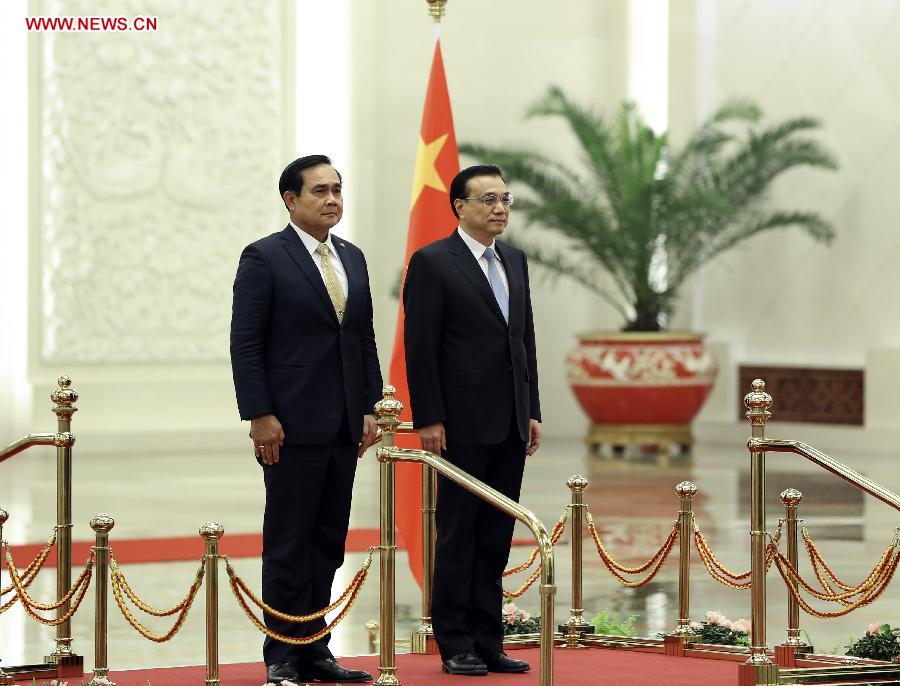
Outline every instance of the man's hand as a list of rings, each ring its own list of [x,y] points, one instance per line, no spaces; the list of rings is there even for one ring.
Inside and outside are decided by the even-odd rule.
[[[529,440],[526,446],[526,455],[529,456],[533,455],[539,448],[541,444],[541,440],[542,432],[540,423],[534,419],[530,419],[529,426]]]
[[[251,419],[251,437],[253,441],[255,453],[264,464],[271,465],[279,462],[279,450],[285,439],[285,435],[281,423],[274,415],[266,415]]]
[[[418,432],[422,447],[422,449],[440,456],[442,451],[446,450],[446,438],[445,429],[443,423],[437,423],[419,429]]]
[[[364,415],[362,438],[359,446],[358,459],[361,459],[368,448],[372,446],[377,441],[377,429],[376,416],[373,414]]]

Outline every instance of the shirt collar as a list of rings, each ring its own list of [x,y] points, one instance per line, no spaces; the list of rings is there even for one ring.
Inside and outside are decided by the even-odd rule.
[[[471,251],[476,259],[477,260],[483,257],[485,251],[489,248],[493,249],[496,256],[497,253],[495,244],[496,242],[494,239],[489,246],[485,246],[470,236],[460,227],[458,227],[457,231],[465,244]]]
[[[311,255],[315,253],[317,248],[320,243],[317,239],[301,229],[291,221],[289,221],[290,226],[294,229],[310,254]],[[328,236],[324,242],[328,247],[330,252],[336,256],[337,254],[333,241],[332,234],[329,232]]]

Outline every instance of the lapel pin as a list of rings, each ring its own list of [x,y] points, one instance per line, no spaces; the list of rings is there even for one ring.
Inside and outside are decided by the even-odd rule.
[[[342,242],[339,243],[339,244],[341,248],[342,248],[346,247],[344,243]]]

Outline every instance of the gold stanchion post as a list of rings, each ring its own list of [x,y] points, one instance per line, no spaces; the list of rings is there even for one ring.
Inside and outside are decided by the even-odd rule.
[[[566,482],[571,492],[571,500],[569,518],[571,525],[572,594],[572,606],[570,610],[570,616],[566,623],[559,626],[560,631],[566,638],[565,648],[573,649],[584,648],[579,639],[582,635],[593,631],[593,626],[583,618],[583,527],[585,506],[583,500],[584,491],[588,485],[588,481],[585,477],[578,475],[572,475]]]
[[[90,525],[95,533],[94,555],[95,559],[95,628],[94,632],[95,650],[93,677],[85,686],[117,686],[108,676],[108,616],[107,612],[109,573],[109,532],[114,526],[114,519],[107,514],[99,514],[90,520]]]
[[[676,485],[675,490],[680,499],[679,524],[679,614],[676,628],[666,636],[677,639],[684,643],[695,642],[700,638],[690,625],[690,556],[693,537],[693,526],[692,501],[697,491],[696,485],[689,481],[683,481]],[[684,654],[682,649],[679,654]]]
[[[63,597],[71,586],[72,506],[72,441],[58,441],[57,449],[57,601]],[[80,675],[83,660],[72,653],[71,620],[66,620],[56,627],[56,647],[54,652],[46,658],[47,662],[56,664],[60,672],[60,676],[67,675],[71,671]],[[55,404],[51,411],[57,416],[57,435],[70,435],[72,415],[78,410],[73,404],[78,400],[78,394],[71,386],[71,379],[67,376],[61,376],[58,380],[58,388],[51,395],[51,399]],[[65,616],[71,604],[67,602],[59,607],[57,617]]]
[[[787,636],[785,641],[775,647],[775,653],[776,661],[781,667],[790,668],[796,667],[796,655],[813,653],[813,647],[801,639],[799,621],[800,617],[799,606],[793,594],[788,592],[788,613]],[[787,541],[787,554],[788,560],[794,569],[798,569],[799,560],[798,539],[798,530],[799,524],[798,509],[803,497],[801,492],[796,489],[790,488],[781,492],[780,498],[785,507],[785,522]],[[792,578],[787,581],[792,587],[797,588],[797,581]]]
[[[432,587],[436,541],[436,525],[435,521],[436,503],[436,471],[428,465],[422,465],[422,492],[423,544],[422,548],[423,566],[422,607],[421,625],[411,635],[411,652],[417,654],[438,654],[438,649],[431,620],[431,609]]]
[[[395,632],[395,566],[396,544],[395,519],[395,465],[386,451],[394,446],[396,432],[400,422],[399,417],[404,405],[395,397],[396,388],[389,385],[383,388],[383,398],[375,406],[378,425],[382,432],[382,447],[377,451],[380,467],[380,615],[379,676],[375,682],[376,686],[399,686],[400,682],[396,675]]]
[[[204,563],[205,567],[206,603],[206,686],[219,686],[218,643],[218,542],[224,532],[224,528],[216,522],[208,522],[200,527],[199,532],[205,543]]]
[[[8,513],[0,507],[0,555],[3,551],[3,527],[8,518]],[[11,675],[7,675],[0,665],[0,686],[7,686],[13,684],[12,677]],[[2,658],[1,654],[0,658]]]
[[[765,390],[765,382],[758,378],[751,383],[752,390],[743,398],[747,410],[746,415],[751,424],[751,438],[748,444],[751,461],[751,509],[750,526],[751,548],[751,590],[752,616],[750,659],[739,667],[739,686],[778,686],[778,666],[771,661],[767,653],[766,632],[766,572],[765,561],[766,539],[765,478],[765,451],[758,447],[754,439],[764,439],[767,420],[771,417],[772,397]]]

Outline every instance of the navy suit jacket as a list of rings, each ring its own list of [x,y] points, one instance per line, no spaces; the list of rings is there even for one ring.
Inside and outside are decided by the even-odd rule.
[[[273,413],[282,424],[287,444],[322,444],[336,440],[346,413],[350,441],[360,442],[363,420],[382,396],[382,382],[373,328],[373,310],[366,263],[362,251],[343,238],[332,237],[349,282],[344,319],[340,325],[318,268],[294,229],[289,224],[285,229],[248,245],[241,255],[234,284],[231,330],[231,361],[240,417],[246,420]]]
[[[530,418],[540,421],[540,411],[534,328],[526,257],[522,251],[500,241],[494,243],[506,273],[509,287],[509,324],[505,321],[485,275],[471,251],[455,230],[450,236],[421,248],[410,259],[403,291],[405,316],[404,325],[406,364],[414,427],[419,428],[439,422],[444,422],[448,441],[460,445],[500,443],[507,438],[512,420],[521,439],[528,441]]]

